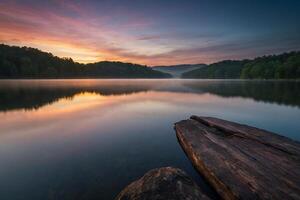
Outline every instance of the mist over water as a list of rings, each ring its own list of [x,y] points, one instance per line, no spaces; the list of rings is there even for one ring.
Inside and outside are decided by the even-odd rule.
[[[21,199],[113,199],[123,187],[141,176],[150,169],[165,166],[173,166],[181,168],[201,184],[202,180],[194,170],[178,143],[173,128],[173,124],[192,115],[211,116],[246,124],[269,130],[296,140],[300,141],[300,81],[250,81],[228,80],[16,80],[10,81],[2,80],[0,84],[0,200]]]

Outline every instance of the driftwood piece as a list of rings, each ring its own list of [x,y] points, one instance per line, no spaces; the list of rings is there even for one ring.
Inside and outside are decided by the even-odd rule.
[[[199,173],[203,175],[211,185],[223,199],[300,199],[300,144],[297,142],[282,136],[264,130],[211,117],[202,117],[192,116],[191,119],[181,121],[175,124],[175,128],[178,140],[187,155]]]
[[[209,200],[210,198],[203,194],[201,190],[197,184],[191,179],[186,175],[186,173],[179,169],[171,167],[165,167],[163,168],[153,169],[146,173],[143,177],[127,186],[126,188],[122,190],[115,200],[203,200]]]

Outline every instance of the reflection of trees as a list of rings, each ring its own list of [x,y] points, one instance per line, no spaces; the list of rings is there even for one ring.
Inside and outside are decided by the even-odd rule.
[[[202,93],[206,92],[224,97],[238,97],[249,98],[260,101],[296,106],[300,106],[300,82],[284,81],[176,81],[145,81],[115,81],[93,82],[94,83],[78,81],[53,81],[5,82],[1,82],[0,87],[0,110],[4,111],[16,109],[36,109],[40,107],[57,101],[62,98],[71,98],[78,93],[87,92],[92,92],[101,95],[124,95],[151,90],[172,92],[189,93]]]
[[[70,90],[64,90],[42,89],[27,89],[21,88],[23,89],[9,90],[5,90],[1,89],[0,92],[0,110],[24,109],[36,109],[44,105],[52,103],[56,101],[61,98],[68,97],[72,97],[77,92]]]
[[[218,95],[224,97],[237,97],[250,98],[259,101],[288,105],[295,106],[300,106],[300,81],[204,81],[202,82],[185,82],[184,85],[196,91],[201,92],[206,92]]]
[[[84,92],[92,92],[101,95],[123,95],[135,93],[150,90],[151,86],[143,85],[132,86],[134,85],[112,86],[107,85],[103,86],[88,86],[80,87],[76,86],[62,87],[53,86],[47,87],[22,87],[0,88],[0,110],[25,109],[36,109],[40,107],[45,105],[50,104],[62,98],[71,98],[75,95]]]

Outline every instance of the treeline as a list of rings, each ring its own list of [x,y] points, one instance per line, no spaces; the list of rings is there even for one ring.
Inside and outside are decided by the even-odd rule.
[[[251,61],[246,64],[245,65],[241,73],[241,78],[254,79],[252,78],[263,79],[296,79],[300,78],[300,52],[293,52],[289,53],[285,53],[280,55],[266,56],[257,58]]]
[[[167,78],[171,77],[169,74],[156,71],[146,66],[129,63],[115,62],[107,62],[107,61],[88,64],[83,64],[75,62],[70,58],[60,58],[49,53],[43,52],[35,48],[11,46],[0,44],[0,78]]]
[[[183,78],[200,78],[219,79],[238,78],[240,77],[241,72],[244,65],[247,61],[237,61],[225,60],[227,61],[223,61],[205,66],[201,68],[184,73],[182,75]]]
[[[239,79],[237,78],[246,79],[300,79],[300,52],[291,52],[279,55],[275,55],[259,57],[252,60],[233,61],[231,60],[223,61],[216,63],[191,71],[187,72],[182,75],[182,78],[200,78],[223,79]]]

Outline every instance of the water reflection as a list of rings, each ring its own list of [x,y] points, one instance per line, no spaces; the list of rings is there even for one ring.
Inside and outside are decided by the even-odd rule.
[[[117,80],[62,80],[26,81],[22,81],[0,81],[0,110],[29,109],[36,109],[40,107],[57,101],[62,98],[71,98],[78,94],[85,92],[90,92],[106,96],[111,95],[119,95],[130,94],[149,91],[164,91],[186,93],[206,93],[215,94],[224,97],[240,97],[253,99],[257,101],[261,101],[294,106],[300,106],[300,81],[225,81],[215,80],[203,81],[177,80],[131,80],[127,81]]]
[[[266,102],[287,105],[296,106],[300,107],[300,81],[246,81],[226,81],[202,82],[200,85],[199,82],[187,82],[182,84],[193,89],[197,91],[203,92],[207,92],[225,97],[240,97],[253,99],[257,101],[261,101]]]
[[[6,200],[15,199],[112,199],[125,185],[139,177],[152,168],[172,165],[183,169],[201,184],[201,179],[195,172],[178,144],[173,129],[173,123],[177,121],[188,117],[192,114],[214,116],[252,125],[279,133],[300,141],[300,128],[298,120],[300,116],[298,87],[300,82],[251,82],[229,81],[151,80],[62,80],[37,81],[0,81],[0,158],[1,162],[0,171],[0,199]]]

